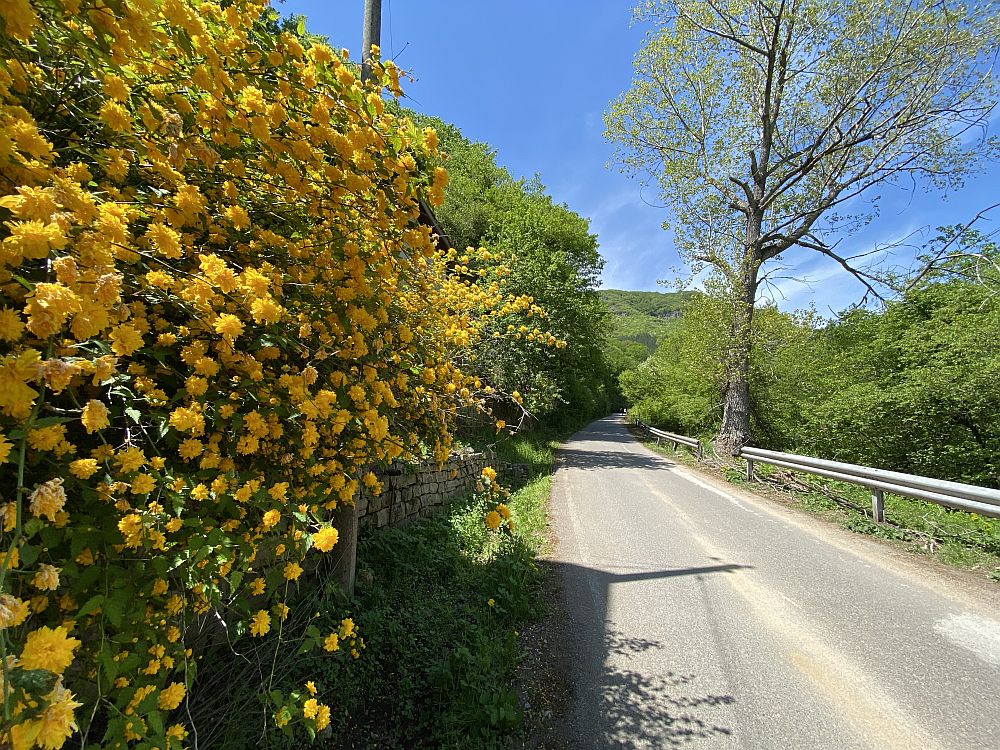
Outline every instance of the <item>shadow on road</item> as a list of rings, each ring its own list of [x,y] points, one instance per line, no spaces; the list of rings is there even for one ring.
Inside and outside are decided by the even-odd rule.
[[[668,468],[676,465],[665,458],[646,451],[633,452],[624,446],[634,445],[636,440],[616,415],[592,424],[585,430],[577,433],[567,442],[572,443],[598,442],[615,444],[610,450],[596,450],[586,447],[580,449],[563,447],[558,449],[557,456],[559,462],[563,467],[585,470],[600,470],[620,468],[629,469],[639,469]]]
[[[611,572],[553,560],[550,564],[561,581],[565,610],[569,616],[566,635],[576,646],[566,665],[572,684],[569,747],[582,749],[615,748],[626,750],[683,746],[692,740],[729,736],[733,731],[711,718],[718,715],[718,707],[733,704],[733,696],[700,689],[698,675],[671,671],[653,652],[669,648],[669,644],[624,633],[606,618],[609,589],[615,585],[689,576],[724,574],[751,566],[730,564],[659,570],[640,569],[633,572]]]
[[[556,454],[561,466],[585,470],[602,470],[620,468],[626,469],[643,468],[649,469],[670,467],[675,465],[663,458],[652,455],[635,454],[618,451],[608,451],[578,450],[570,448],[560,448]]]

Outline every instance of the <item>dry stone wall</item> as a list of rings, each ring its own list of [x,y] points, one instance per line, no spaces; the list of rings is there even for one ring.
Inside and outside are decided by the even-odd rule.
[[[436,463],[418,465],[415,469],[409,467],[400,474],[385,473],[380,477],[383,487],[382,493],[375,497],[363,491],[357,501],[357,511],[360,528],[381,528],[389,526],[402,526],[415,519],[428,516],[457,497],[470,494],[484,467],[496,465],[496,458],[491,452],[454,454],[439,469]]]

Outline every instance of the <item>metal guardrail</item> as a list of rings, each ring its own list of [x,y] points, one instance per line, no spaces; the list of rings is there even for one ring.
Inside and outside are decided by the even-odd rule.
[[[658,444],[663,440],[667,440],[671,442],[675,450],[680,443],[691,448],[695,451],[696,457],[700,460],[703,455],[702,445],[698,439],[660,430],[638,420],[633,418],[633,424],[656,438]]]
[[[867,487],[871,492],[873,520],[880,523],[885,522],[884,505],[884,493],[889,493],[931,502],[940,505],[1000,519],[1000,490],[835,461],[750,447],[744,447],[738,456],[745,460],[747,481],[752,481],[754,463],[763,463]],[[695,448],[698,458],[702,458],[702,447],[697,439],[656,429],[632,417],[634,424],[656,438],[670,440],[675,446],[682,444]]]
[[[873,518],[878,522],[884,522],[884,492],[923,500],[944,506],[993,517],[1000,518],[1000,490],[992,489],[966,484],[799,455],[746,447],[741,450],[740,455],[747,463],[747,479],[753,479],[753,464],[757,462],[809,473],[844,482],[865,486],[871,490]]]

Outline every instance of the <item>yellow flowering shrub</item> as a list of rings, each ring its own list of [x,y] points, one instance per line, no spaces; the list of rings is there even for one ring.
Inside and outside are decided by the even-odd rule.
[[[306,556],[330,552],[339,540],[332,512],[353,500],[361,484],[379,490],[373,467],[429,449],[440,461],[448,455],[455,414],[483,401],[488,387],[463,369],[470,346],[523,320],[542,346],[559,344],[530,321],[545,318],[531,299],[501,294],[502,264],[484,250],[438,252],[419,218],[419,198],[439,204],[448,175],[428,167],[437,138],[386,110],[384,92],[400,95],[397,68],[374,63],[372,81],[362,86],[343,54],[286,27],[266,2],[169,0],[13,0],[0,4],[0,521],[0,694],[4,703],[0,745],[57,748],[77,729],[107,746],[180,747],[189,731],[176,717],[197,673],[188,631],[220,615],[240,634],[262,636],[283,623]],[[329,723],[329,707],[304,693],[301,702],[278,707],[276,724],[303,721],[312,732]],[[315,640],[318,653],[363,647],[350,619],[337,632]]]

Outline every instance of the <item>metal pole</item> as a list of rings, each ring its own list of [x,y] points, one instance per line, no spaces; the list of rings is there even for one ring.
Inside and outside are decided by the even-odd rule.
[[[878,488],[871,488],[871,495],[873,519],[877,523],[884,523],[885,519],[884,510],[884,503],[883,490]]]
[[[364,21],[362,45],[362,67],[361,82],[367,81],[371,74],[370,62],[372,45],[380,45],[381,15],[381,0],[365,0],[364,13]]]
[[[754,475],[754,466],[753,461],[749,459],[745,459],[746,461],[746,481],[750,482],[753,481]]]

